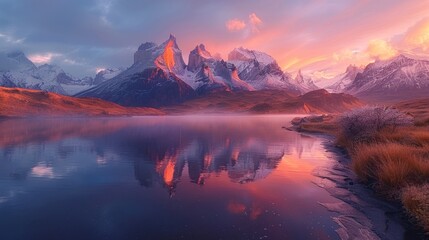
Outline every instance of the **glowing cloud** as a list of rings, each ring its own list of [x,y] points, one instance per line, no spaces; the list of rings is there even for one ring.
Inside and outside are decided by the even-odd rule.
[[[347,60],[351,60],[359,57],[359,56],[361,52],[358,50],[345,49],[334,53],[333,55],[333,59],[338,62],[341,61]]]
[[[405,34],[404,40],[406,45],[407,45],[412,48],[421,48],[425,51],[429,49],[429,18],[427,18],[420,21],[415,25],[410,28]]]
[[[50,63],[54,57],[57,57],[62,55],[57,53],[53,53],[47,52],[49,53],[37,54],[29,55],[28,57],[33,63],[40,64]]]
[[[370,57],[374,59],[385,60],[389,59],[397,55],[398,54],[397,50],[393,48],[391,44],[384,40],[376,39],[370,41],[367,48],[367,53]]]
[[[245,28],[246,27],[246,23],[244,21],[237,19],[232,19],[226,22],[226,28],[229,29],[227,30],[232,32],[235,31],[239,31]]]

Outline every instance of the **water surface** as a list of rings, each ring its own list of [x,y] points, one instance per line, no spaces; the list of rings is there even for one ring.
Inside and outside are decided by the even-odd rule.
[[[53,119],[5,120],[0,122],[0,239],[247,239],[337,239],[338,225],[331,219],[336,216],[319,203],[338,202],[326,190],[313,183],[318,179],[312,173],[315,168],[329,166],[333,161],[323,147],[319,138],[309,137],[281,129],[290,122],[291,116],[163,116],[158,117],[109,118],[103,119]]]

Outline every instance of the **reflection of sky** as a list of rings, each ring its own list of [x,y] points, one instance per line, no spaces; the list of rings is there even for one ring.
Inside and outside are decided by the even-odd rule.
[[[113,119],[103,122],[99,120],[80,121],[64,123],[64,129],[59,124],[53,129],[37,126],[45,130],[39,139],[29,135],[21,142],[1,146],[0,156],[5,156],[0,163],[0,199],[9,199],[0,204],[0,225],[10,227],[9,236],[15,236],[17,228],[28,228],[27,233],[45,237],[48,229],[62,229],[71,238],[80,236],[71,229],[78,228],[90,236],[94,235],[124,237],[126,233],[158,238],[182,235],[186,238],[214,234],[213,238],[224,236],[246,238],[258,236],[280,236],[287,232],[292,236],[309,237],[312,233],[324,238],[335,236],[334,226],[327,211],[319,205],[317,201],[334,201],[325,191],[310,182],[315,178],[311,174],[313,167],[328,164],[319,140],[312,138],[302,138],[298,134],[280,129],[290,119],[283,117],[234,117],[202,119],[174,117],[159,117],[161,118]],[[50,236],[60,236],[61,231],[50,230]],[[43,225],[36,223],[38,218],[47,219]],[[6,122],[0,122],[0,130],[8,127]],[[331,225],[330,229],[323,225]]]

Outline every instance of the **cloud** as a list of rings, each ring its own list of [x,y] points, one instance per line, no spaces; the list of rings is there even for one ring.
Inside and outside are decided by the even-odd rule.
[[[370,57],[374,59],[385,60],[389,59],[397,55],[399,53],[398,52],[390,43],[385,40],[377,39],[370,41],[366,50],[366,52],[369,56]]]
[[[425,18],[417,23],[413,26],[409,28],[404,37],[404,42],[408,47],[415,48],[420,48],[424,50],[425,51],[429,49],[429,18]]]
[[[29,55],[28,57],[33,63],[38,64],[43,64],[50,63],[53,59],[53,58],[61,56],[61,54],[48,52],[49,53],[35,54]]]
[[[66,58],[63,60],[64,63],[72,65],[78,65],[80,64],[76,61],[72,59]]]
[[[1,33],[0,34],[0,39],[2,39],[8,43],[17,44],[21,43],[26,39],[24,38],[18,39],[14,37],[7,34]]]
[[[259,28],[261,24],[262,25],[263,22],[262,21],[255,13],[251,13],[249,16],[249,22],[253,32],[259,32]]]
[[[257,25],[255,26],[262,24],[262,20],[254,13],[251,13],[249,16],[249,20],[252,25]]]
[[[260,17],[258,17],[255,13],[251,13],[248,17],[248,23],[240,19],[232,19],[227,21],[226,24],[226,28],[231,32],[239,31],[244,30],[248,30],[245,32],[250,33],[250,31],[254,33],[259,32],[259,29],[263,22]]]
[[[233,32],[234,31],[239,31],[245,28],[246,27],[246,23],[244,21],[237,19],[231,19],[226,22],[226,27],[229,31]]]
[[[344,49],[340,51],[334,53],[332,57],[333,57],[334,61],[338,62],[343,61],[347,61],[359,58],[362,56],[361,51],[357,49]]]

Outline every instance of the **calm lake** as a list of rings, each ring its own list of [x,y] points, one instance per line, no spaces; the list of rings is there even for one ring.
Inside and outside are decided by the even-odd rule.
[[[334,162],[330,153],[325,150],[322,144],[323,139],[281,129],[289,124],[292,116],[161,116],[161,117],[46,119],[0,121],[0,239],[238,239],[339,239],[336,229],[340,227],[332,219],[337,213],[327,210],[321,203],[339,202],[324,189],[314,184],[320,179],[311,173],[318,167],[327,167]]]

